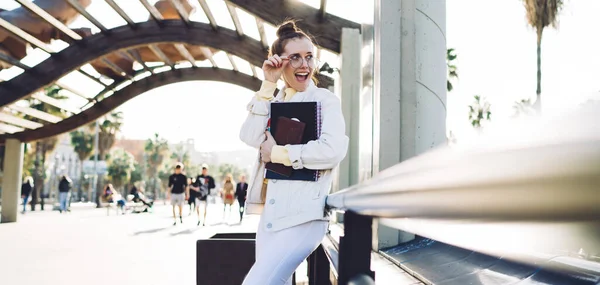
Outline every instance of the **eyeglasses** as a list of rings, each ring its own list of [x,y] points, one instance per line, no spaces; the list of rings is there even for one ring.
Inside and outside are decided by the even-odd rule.
[[[300,68],[303,64],[303,63],[305,59],[309,68],[314,69],[319,66],[319,60],[311,55],[306,56],[306,58],[302,58],[299,54],[294,54],[286,57],[282,57],[282,59],[286,59],[290,61],[290,65],[294,68]]]

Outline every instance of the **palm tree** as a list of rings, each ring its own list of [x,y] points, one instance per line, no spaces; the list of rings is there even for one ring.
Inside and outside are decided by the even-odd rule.
[[[453,90],[453,84],[452,86],[451,80],[456,79],[458,79],[457,66],[456,68],[455,61],[457,57],[455,53],[454,47],[449,49],[447,49],[447,73],[448,71],[447,79],[447,91],[449,92]]]
[[[98,138],[98,160],[106,160],[108,153],[115,143],[117,134],[120,132],[123,122],[123,116],[122,112],[113,112],[103,118],[99,123]],[[104,175],[98,175],[96,190],[102,189],[104,182]],[[95,197],[97,206],[100,207],[99,199],[100,195],[100,191],[96,191],[96,197]],[[95,123],[89,125],[90,129],[95,129]]]
[[[175,146],[175,150],[173,150],[170,156],[171,159],[177,162],[179,162],[183,164],[186,168],[190,163],[190,156],[188,151],[184,149],[182,145],[180,144]]]
[[[78,156],[80,164],[80,169],[81,171],[79,180],[78,191],[78,196],[81,200],[82,192],[82,188],[84,176],[83,166],[83,162],[90,157],[94,149],[94,137],[91,133],[87,132],[83,129],[79,129],[70,133],[71,139],[71,144]],[[88,193],[88,197],[90,197],[90,193]]]
[[[146,140],[145,149],[148,167],[147,172],[148,176],[152,178],[152,183],[151,183],[154,193],[156,200],[158,197],[158,190],[157,183],[159,179],[158,176],[160,168],[169,149],[168,142],[166,139],[159,137],[159,134],[155,133],[154,138]]]
[[[98,152],[100,160],[105,160],[107,157],[107,155],[116,142],[116,136],[121,130],[123,123],[123,112],[112,112],[101,120],[99,123],[99,131]],[[95,123],[89,125],[89,129],[95,129]]]
[[[132,154],[122,149],[117,149],[111,153],[110,158],[110,162],[108,166],[108,174],[115,189],[119,190],[130,180],[131,174],[134,169],[134,162],[135,160]]]
[[[482,122],[486,120],[490,122],[491,118],[490,103],[479,95],[475,95],[474,98],[475,100],[473,104],[469,106],[469,119],[473,127],[479,130],[482,128]]]
[[[34,191],[32,191],[31,211],[35,211],[35,206],[37,203],[41,193],[43,193],[43,189],[45,178],[45,164],[47,155],[53,151],[57,144],[58,140],[57,136],[36,141],[33,148],[35,151],[34,169],[32,175],[34,179]],[[56,107],[37,100],[30,97],[29,102],[31,108],[64,118],[67,117],[67,112]],[[69,98],[60,93],[61,89],[55,85],[44,89],[44,93],[48,96],[60,100],[64,100]],[[41,123],[43,123],[37,118],[25,115],[25,119]],[[41,209],[44,210],[44,198],[42,195],[41,204]]]
[[[536,30],[537,40],[537,77],[536,100],[534,107],[538,112],[541,110],[541,46],[543,30],[550,25],[556,28],[558,23],[558,15],[562,9],[563,5],[563,0],[523,0],[526,11],[526,17],[528,24]]]

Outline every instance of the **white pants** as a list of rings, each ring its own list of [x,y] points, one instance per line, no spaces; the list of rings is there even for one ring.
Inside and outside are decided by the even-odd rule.
[[[275,232],[268,232],[264,230],[262,217],[257,231],[256,240],[256,260],[254,264],[245,279],[242,285],[291,285],[291,277],[297,268],[318,246],[326,234],[328,226],[328,221],[313,221]]]

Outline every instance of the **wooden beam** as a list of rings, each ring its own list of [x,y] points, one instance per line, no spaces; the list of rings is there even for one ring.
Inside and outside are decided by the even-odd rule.
[[[48,53],[53,53],[55,52],[50,46],[31,35],[18,27],[5,20],[0,17],[0,26],[11,34],[24,41]]]
[[[198,0],[199,3],[209,21],[210,24],[213,29],[216,30],[218,29],[218,25],[208,5],[205,0]]]
[[[113,63],[109,60],[103,57],[102,56],[101,60],[106,66],[115,72],[115,73],[128,78],[133,80],[133,76],[132,76],[126,72],[117,65]]]
[[[158,46],[154,44],[151,44],[147,46],[155,55],[161,59],[164,63],[168,65],[172,68],[174,68],[174,64],[162,51]]]
[[[125,54],[131,59],[138,63],[138,64],[142,65],[143,69],[150,72],[150,73],[154,73],[154,71],[148,66],[146,64],[139,54],[139,53],[137,50],[133,49],[128,49]]]
[[[226,2],[225,3],[226,5],[233,22],[237,32],[239,36],[243,36],[244,34],[243,29],[241,23],[237,14],[236,8],[232,5]]]
[[[16,66],[22,69],[27,70],[31,68],[18,60],[10,56],[3,53],[0,53],[0,61]]]
[[[148,67],[135,50],[131,49],[124,50],[126,51],[121,50],[117,51],[117,54],[121,56],[123,58],[130,61],[131,63],[136,62],[141,65],[143,69],[152,73],[153,71]],[[132,77],[130,79],[134,77],[132,75]]]
[[[84,7],[79,4],[76,0],[64,0],[72,7],[77,11],[89,21],[104,33],[108,32],[108,29],[89,13],[86,11]]]
[[[107,84],[103,82],[99,79],[95,77],[87,72],[80,68],[78,71],[85,76],[91,79],[97,83],[101,84],[99,85],[107,86]]]
[[[0,107],[5,106],[23,98],[51,84],[70,72],[89,62],[118,50],[158,43],[180,43],[208,47],[212,49],[221,50],[241,58],[256,66],[261,66],[265,58],[265,50],[260,42],[248,36],[239,37],[235,31],[221,27],[216,34],[210,25],[198,22],[193,22],[188,26],[179,20],[166,20],[162,22],[162,26],[159,30],[155,22],[138,23],[136,29],[132,29],[128,26],[123,26],[111,29],[110,34],[98,33],[83,39],[81,44],[72,45],[64,49],[54,56],[50,57],[37,65],[34,69],[27,70],[9,81],[0,83]],[[318,74],[320,86],[328,86],[333,84],[332,79]]]
[[[145,8],[146,8],[153,19],[158,22],[164,20],[164,18],[160,12],[152,5],[146,0],[139,0]]]
[[[35,130],[30,130],[12,135],[4,135],[0,136],[0,144],[3,144],[6,138],[17,138],[24,142],[33,141],[53,136],[73,130],[90,123],[113,110],[124,103],[149,90],[162,86],[178,82],[202,80],[209,81],[219,81],[234,84],[255,91],[259,89],[262,81],[246,74],[225,69],[200,67],[194,68],[175,69],[156,74],[137,81],[116,92],[111,96],[103,100],[99,103],[87,109],[76,115],[72,116],[54,124],[49,124]]]
[[[72,93],[77,96],[89,101],[90,99],[90,98],[82,94],[81,94],[76,90],[65,84],[60,83],[56,82],[54,83],[59,87]]]
[[[226,54],[231,64],[234,71],[238,71],[238,69],[237,65],[234,60],[233,56],[230,54],[228,53]]]
[[[193,57],[185,47],[183,44],[177,43],[179,44],[174,44],[174,46],[177,50],[182,56],[183,57],[191,63],[192,67],[197,67],[195,60]]]
[[[131,27],[135,26],[135,23],[128,15],[118,4],[113,1],[115,0],[105,0],[108,5],[122,18],[126,21],[128,25],[133,26]]]
[[[256,18],[257,29],[258,29],[260,36],[261,42],[264,48],[267,49],[269,48],[269,44],[267,39],[265,30],[264,26],[264,22],[258,18]]]
[[[60,117],[46,113],[42,111],[28,107],[23,107],[15,105],[12,105],[8,108],[13,110],[38,119],[51,123],[57,123],[61,121],[62,119]]]
[[[67,105],[62,101],[48,96],[40,92],[34,94],[33,93],[31,97],[36,99],[40,101],[58,108],[71,113],[76,114],[80,112],[77,108],[73,108]]]
[[[31,68],[31,67],[24,64],[22,62],[3,53],[0,53],[0,61],[2,61],[18,67],[26,70]],[[95,81],[100,84],[106,86],[103,82],[92,76],[86,72],[80,69],[78,71],[84,75]],[[42,42],[40,40],[40,45],[44,45],[44,46],[43,50],[49,53],[53,53],[54,51],[52,48],[46,45]],[[19,35],[15,34],[18,37],[26,41],[27,33],[23,31],[24,34],[20,35],[26,38],[21,38]],[[0,22],[2,21],[0,18]],[[32,37],[34,36],[28,35]],[[35,4],[30,4],[33,5]]]
[[[43,124],[42,124],[28,120],[18,117],[5,111],[1,111],[0,114],[0,121],[1,121],[18,126],[24,128],[30,129],[34,129],[39,128],[43,126]]]
[[[175,8],[183,21],[187,24],[189,24],[190,23],[189,16],[188,12],[186,11],[184,6],[181,4],[180,0],[169,0],[170,2]],[[183,0],[185,1],[187,0]]]
[[[259,1],[253,0],[225,0],[229,3],[273,25],[277,25],[283,22],[287,17],[292,16],[297,19],[302,19],[302,21],[297,22],[298,26],[305,31],[314,35],[319,46],[337,54],[340,54],[341,29],[345,27],[361,30],[361,25],[356,23],[328,13],[323,21],[321,21],[318,10],[310,6],[299,1],[263,0]]]
[[[81,40],[82,38],[81,36],[73,31],[61,22],[35,4],[29,0],[14,0],[17,2],[23,7],[43,19],[56,28],[71,38],[75,40]]]
[[[200,49],[203,54],[211,63],[213,67],[218,67],[215,60],[213,59],[213,55],[212,51],[208,48],[204,47],[200,47]]]
[[[4,132],[2,133],[7,133],[11,134],[24,131],[24,129],[22,128],[7,124],[1,123],[0,124],[0,131]]]

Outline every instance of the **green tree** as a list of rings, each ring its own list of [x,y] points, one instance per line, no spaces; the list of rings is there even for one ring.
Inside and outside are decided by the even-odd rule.
[[[537,77],[536,100],[533,108],[539,112],[541,109],[541,50],[542,36],[544,28],[551,26],[556,28],[558,24],[558,15],[562,9],[563,5],[563,0],[523,0],[524,5],[526,12],[526,17],[528,24],[536,30],[537,46]]]
[[[447,73],[448,71],[447,80],[447,91],[449,92],[453,90],[453,85],[451,81],[452,80],[458,79],[457,67],[455,62],[457,57],[454,48],[449,48],[451,49],[447,49]]]
[[[486,121],[490,121],[491,119],[490,103],[479,95],[475,95],[473,104],[469,106],[469,119],[473,127],[479,130],[482,128],[482,122],[488,120]]]
[[[186,151],[182,145],[176,145],[174,150],[172,150],[170,157],[173,160],[182,163],[186,168],[190,163],[190,156],[187,150]]]
[[[123,123],[123,116],[122,112],[113,112],[103,118],[99,120],[98,141],[98,148],[99,160],[107,160],[107,155],[116,142],[116,136],[121,130]],[[90,130],[95,130],[95,122],[91,124],[89,126]]]
[[[173,169],[174,165],[175,164],[170,161],[165,161],[160,167],[157,174],[157,178],[156,181],[158,181],[160,192],[163,193],[165,192],[168,186],[168,179],[171,174],[173,174]]]
[[[115,143],[117,134],[121,131],[121,129],[123,122],[123,116],[122,112],[113,112],[102,118],[98,123],[98,160],[106,160],[108,159],[107,155]],[[99,175],[96,186],[97,190],[95,200],[98,207],[100,207],[99,199],[101,192],[100,190],[104,184],[105,180],[103,175]],[[95,131],[96,124],[95,122],[89,125],[90,129]]]
[[[135,162],[134,163],[134,168],[131,173],[129,184],[133,184],[139,181],[142,181],[143,177],[143,166],[139,163],[137,161]]]
[[[184,170],[186,175],[193,178],[200,174],[201,172],[201,165],[193,164],[189,164],[187,165],[186,165]]]
[[[33,145],[29,143],[25,143],[24,146],[24,155],[23,159],[22,176],[25,177],[29,176],[33,177],[33,175],[35,172],[35,150],[33,149]],[[1,164],[1,159],[0,162]]]
[[[71,145],[73,146],[75,153],[77,153],[79,160],[81,173],[80,173],[78,189],[78,197],[82,197],[83,181],[84,179],[83,162],[89,158],[93,152],[94,148],[94,135],[90,133],[83,128],[77,130],[70,133],[71,141]],[[88,197],[90,196],[88,192]]]
[[[112,182],[113,186],[117,191],[121,191],[123,193],[122,188],[130,179],[131,173],[134,169],[134,162],[135,160],[132,154],[122,149],[115,149],[111,153],[107,171],[111,182]]]
[[[32,195],[31,210],[34,211],[39,198],[44,191],[43,187],[46,177],[46,161],[48,154],[52,152],[56,147],[58,141],[58,137],[51,137],[36,141],[35,141],[32,148],[35,156],[33,170],[31,173],[34,180],[34,191],[32,191]],[[40,101],[34,98],[28,98],[29,107],[49,114],[63,118],[67,117],[69,115],[65,111],[57,107]],[[61,88],[55,86],[51,86],[44,89],[45,95],[58,100],[64,100],[69,98],[61,94]],[[46,123],[39,119],[25,114],[25,119],[40,123]],[[44,199],[42,195],[41,200],[41,208],[44,209]]]
[[[168,141],[160,136],[157,132],[153,138],[148,139],[145,144],[146,161],[148,166],[147,170],[147,174],[150,179],[149,187],[154,194],[156,199],[159,193],[159,176],[158,178],[159,171],[167,155],[169,150]]]
[[[231,164],[225,163],[227,164],[223,164],[219,165],[218,170],[218,177],[219,181],[224,181],[227,174],[231,174],[234,180],[238,180],[241,175],[246,173],[241,169],[237,166],[233,164]]]

